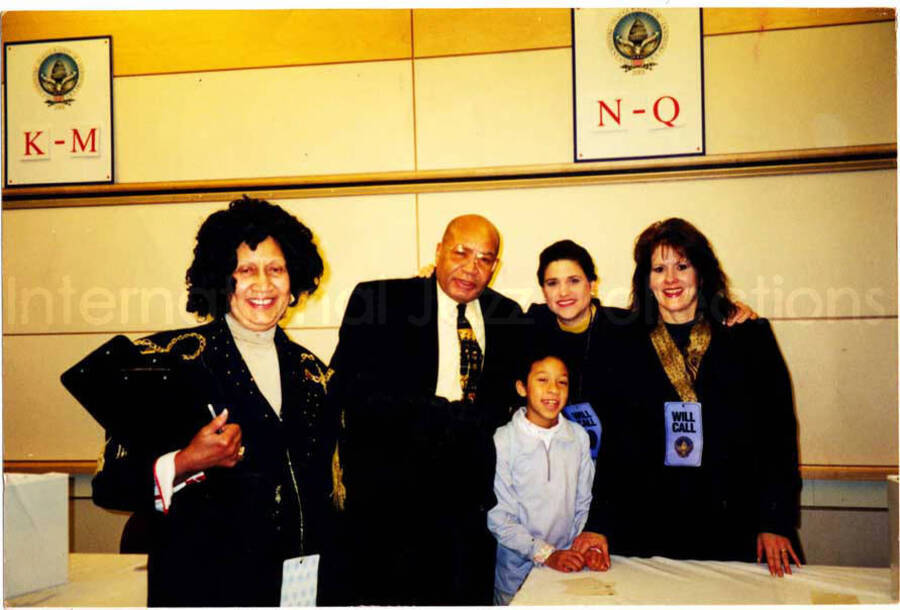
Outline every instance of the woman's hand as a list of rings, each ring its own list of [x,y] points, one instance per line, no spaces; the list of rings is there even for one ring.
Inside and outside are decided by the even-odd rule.
[[[219,415],[198,431],[189,444],[175,455],[175,477],[176,481],[187,477],[195,473],[211,467],[233,467],[243,457],[242,434],[240,426],[236,424],[226,424],[228,416],[228,410],[224,409]]]
[[[580,553],[584,557],[586,565],[593,571],[607,571],[610,566],[610,560],[608,550],[608,542],[604,535],[591,532],[583,532],[574,539],[571,549]]]
[[[420,268],[417,273],[417,277],[422,278],[429,278],[434,273],[435,265],[430,263]]]
[[[585,564],[584,557],[579,553],[573,550],[555,550],[543,564],[547,566],[559,571],[566,572],[572,572],[581,570]]]
[[[761,532],[757,538],[757,563],[761,562],[763,552],[765,552],[767,564],[771,575],[781,577],[786,573],[790,575],[792,572],[790,566],[790,558],[793,558],[794,563],[799,567],[801,563],[796,555],[788,538],[776,534],[765,532]]]

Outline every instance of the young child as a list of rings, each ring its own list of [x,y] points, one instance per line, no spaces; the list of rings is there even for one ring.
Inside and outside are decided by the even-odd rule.
[[[529,358],[516,383],[518,394],[526,399],[527,404],[514,413],[511,421],[497,430],[494,436],[497,456],[494,486],[498,504],[488,512],[488,527],[498,541],[494,596],[495,605],[508,605],[534,565],[544,565],[566,572],[581,570],[586,561],[581,554],[568,548],[584,526],[590,505],[594,466],[590,453],[588,435],[582,427],[558,416],[568,397],[568,372],[563,360],[553,355],[542,353]]]

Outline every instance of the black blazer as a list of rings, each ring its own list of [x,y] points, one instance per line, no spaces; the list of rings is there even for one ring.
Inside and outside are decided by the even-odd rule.
[[[93,413],[99,413],[113,435],[108,439],[102,466],[93,480],[94,501],[101,506],[145,513],[153,524],[147,580],[150,606],[279,605],[282,561],[286,558],[321,551],[330,529],[331,455],[335,445],[336,421],[323,410],[327,369],[311,352],[290,341],[279,327],[275,337],[282,383],[282,411],[279,419],[255,385],[223,319],[199,327],[158,333],[137,341],[131,349],[120,341],[102,346],[63,375],[64,385]],[[205,481],[179,490],[167,515],[153,511],[153,463],[164,452],[184,447],[199,428],[210,421],[207,403],[218,412],[227,407],[230,422],[240,424],[247,456],[233,468],[208,468]]]
[[[765,531],[789,537],[802,558],[797,534],[801,480],[798,467],[797,427],[789,374],[767,319],[760,319],[727,328],[714,324],[711,342],[699,369],[695,387],[702,409],[704,444],[701,468],[664,466],[665,443],[664,402],[681,400],[663,370],[644,325],[637,323],[619,330],[607,344],[617,357],[609,359],[601,403],[604,430],[594,487],[594,498],[586,529],[608,535],[611,553],[642,556],[660,555],[679,558],[755,561],[757,533]]]
[[[545,349],[563,358],[567,366],[569,375],[569,389],[568,402],[572,404],[590,400],[591,396],[595,395],[597,385],[602,382],[600,373],[605,367],[604,359],[612,352],[606,348],[608,333],[633,321],[636,316],[631,312],[620,308],[603,306],[598,299],[594,298],[591,303],[597,308],[592,323],[583,333],[575,334],[561,330],[555,315],[546,304],[532,304],[526,314],[534,323],[529,335],[536,349]]]
[[[487,288],[479,299],[485,323],[485,350],[482,376],[474,406],[435,396],[438,363],[437,286],[434,277],[364,282],[356,287],[348,303],[331,367],[334,372],[329,388],[329,400],[343,413],[346,425],[342,448],[349,528],[353,533],[347,553],[365,560],[353,573],[354,597],[346,603],[490,605],[493,581],[494,541],[486,527],[486,513],[496,502],[493,491],[495,457],[492,435],[496,427],[506,422],[518,400],[514,387],[514,369],[524,325],[521,309],[516,303]]]

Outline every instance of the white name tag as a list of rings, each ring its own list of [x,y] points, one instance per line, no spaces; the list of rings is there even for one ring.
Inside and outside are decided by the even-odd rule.
[[[320,555],[316,554],[307,556],[302,556],[288,559],[283,562],[283,578],[282,582],[280,606],[285,607],[309,607],[316,606],[318,570]]]
[[[703,434],[701,404],[694,402],[666,402],[664,406],[665,412],[666,438],[665,466],[683,466],[698,467],[702,464]]]

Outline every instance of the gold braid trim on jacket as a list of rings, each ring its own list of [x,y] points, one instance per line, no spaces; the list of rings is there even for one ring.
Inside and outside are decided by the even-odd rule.
[[[333,489],[331,495],[334,506],[340,511],[344,510],[347,492],[342,479],[343,471],[340,463],[339,448],[339,444],[336,442],[331,464]]]
[[[198,346],[195,352],[191,354],[180,354],[184,360],[192,360],[198,357],[204,350],[206,346],[206,338],[198,333],[194,332],[190,332],[173,337],[165,347],[161,347],[149,339],[144,338],[135,340],[133,343],[144,348],[140,353],[144,355],[156,353],[169,353],[179,342],[191,338],[198,340]]]

